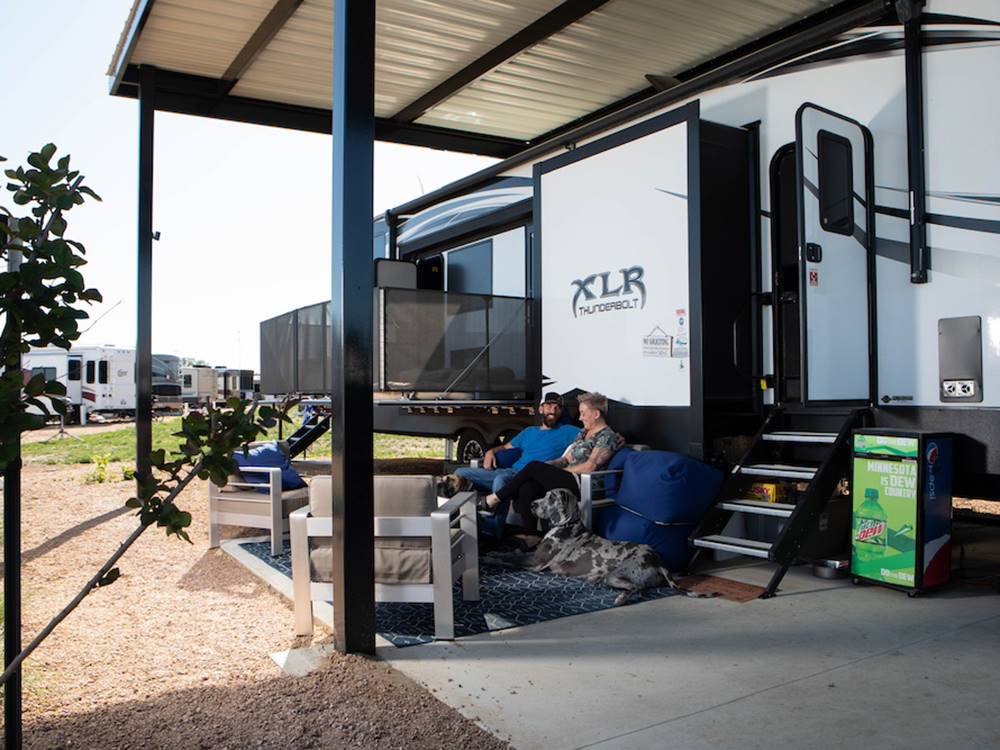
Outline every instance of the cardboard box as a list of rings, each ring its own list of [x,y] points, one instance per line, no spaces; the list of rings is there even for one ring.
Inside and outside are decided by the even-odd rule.
[[[749,493],[747,499],[762,501],[772,503],[777,503],[782,501],[785,495],[783,486],[778,483],[753,483],[749,489]]]

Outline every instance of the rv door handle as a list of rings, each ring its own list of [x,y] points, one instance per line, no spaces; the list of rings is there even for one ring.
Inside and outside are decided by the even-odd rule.
[[[822,260],[822,248],[819,244],[813,243],[806,243],[806,261],[814,263],[820,263]]]

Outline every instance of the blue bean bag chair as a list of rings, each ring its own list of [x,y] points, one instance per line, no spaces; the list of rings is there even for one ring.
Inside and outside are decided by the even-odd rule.
[[[605,495],[615,500],[616,505],[594,510],[594,532],[608,540],[646,543],[658,552],[669,570],[678,571],[684,569],[690,557],[687,538],[700,521],[720,490],[723,479],[722,472],[702,462],[681,454],[663,451],[633,451],[624,448],[614,456],[608,467],[623,469],[619,486],[609,486]]]

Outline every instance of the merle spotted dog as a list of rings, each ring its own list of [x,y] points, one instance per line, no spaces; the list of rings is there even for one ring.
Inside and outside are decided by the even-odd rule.
[[[592,583],[605,585],[622,590],[615,601],[615,605],[624,604],[635,594],[645,589],[665,586],[682,592],[691,597],[702,597],[679,587],[665,567],[659,555],[648,545],[607,540],[591,532],[581,523],[577,498],[567,489],[554,489],[532,503],[532,511],[538,517],[549,522],[550,528],[538,545],[528,552],[493,553],[484,557],[484,562],[537,571],[547,570],[560,575],[580,577]]]

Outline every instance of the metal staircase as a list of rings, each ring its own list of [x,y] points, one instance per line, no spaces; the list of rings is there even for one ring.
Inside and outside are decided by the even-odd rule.
[[[717,499],[688,541],[696,548],[691,563],[692,568],[705,550],[719,550],[768,560],[778,566],[761,598],[773,597],[789,566],[798,559],[815,559],[841,552],[848,544],[851,508],[848,497],[831,500],[840,481],[849,475],[851,433],[854,428],[865,426],[870,414],[869,409],[821,408],[787,405],[774,408],[740,462],[732,468]],[[763,482],[780,486],[784,494],[780,502],[751,499],[751,485]],[[745,529],[739,536],[726,533],[727,526],[733,526],[734,517],[742,517]]]
[[[330,429],[331,416],[316,413],[310,417],[293,433],[287,439],[290,458],[294,458],[303,452]]]

